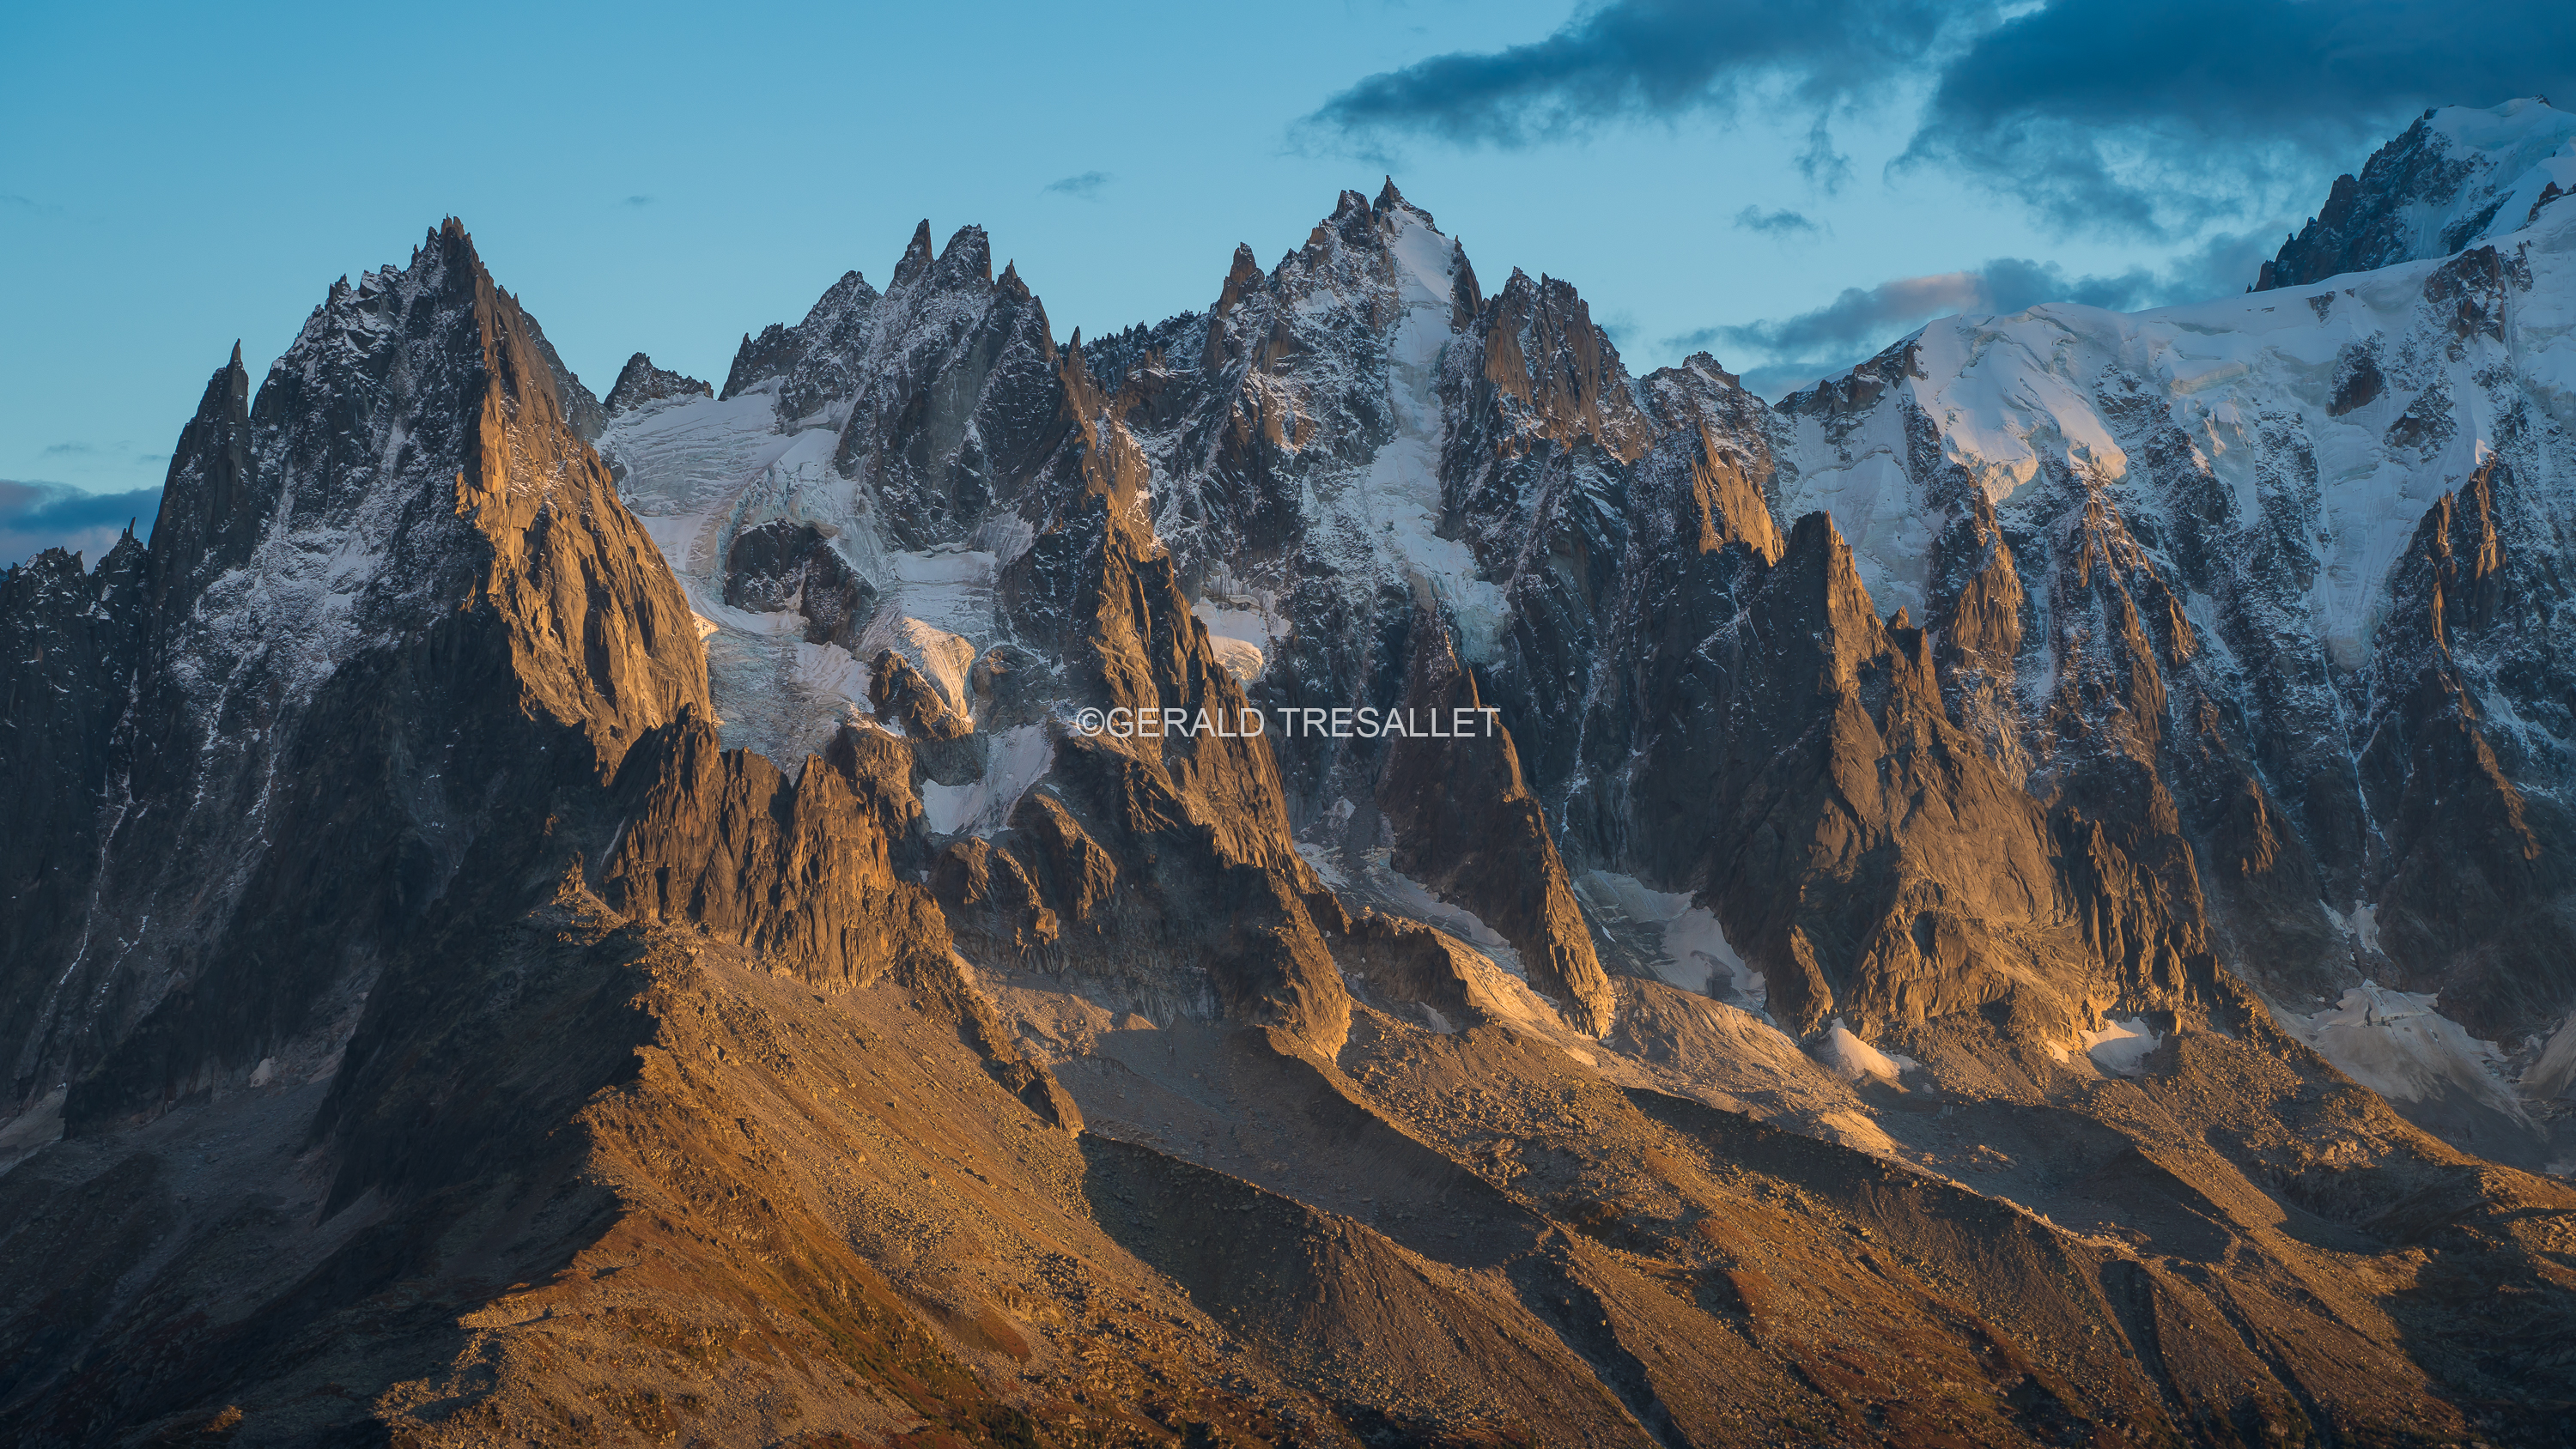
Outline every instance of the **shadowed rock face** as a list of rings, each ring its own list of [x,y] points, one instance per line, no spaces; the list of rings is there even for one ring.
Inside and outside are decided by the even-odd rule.
[[[78,913],[12,915],[30,961],[55,963],[9,982],[11,1075],[22,1100],[76,1080],[75,1114],[121,1115],[232,1078],[354,1006],[380,961],[473,850],[492,801],[576,767],[604,774],[645,731],[707,704],[704,665],[684,598],[579,431],[544,337],[482,271],[466,234],[453,223],[431,236],[409,266],[337,284],[253,401],[237,358],[214,378],[175,455],[162,506],[166,542],[146,558],[122,618],[120,702],[68,734],[89,764],[85,817],[65,845],[88,836],[94,872]],[[546,726],[569,728],[594,760],[572,762],[540,741]]]
[[[726,556],[727,582],[722,600],[729,606],[757,612],[792,610],[803,617],[806,643],[830,643],[849,650],[857,646],[877,604],[879,590],[854,571],[814,525],[781,519],[738,533]]]
[[[2381,936],[2391,954],[2424,964],[2419,973],[2467,1021],[2502,1024],[2546,1018],[2576,989],[2576,964],[2566,949],[2576,882],[2567,875],[2572,822],[2551,783],[2564,778],[2566,763],[2528,750],[2517,733],[2497,736],[2485,716],[2529,701],[2541,719],[2568,708],[2562,694],[2544,681],[2566,678],[2571,664],[2557,623],[2566,602],[2566,584],[2536,544],[2543,497],[2498,457],[2426,513],[2392,582],[2392,618],[2385,624],[2370,693],[2381,725],[2359,762],[2363,788],[2387,841]]]
[[[1428,617],[1416,624],[1413,673],[1403,704],[1410,733],[1390,744],[1377,798],[1396,839],[1391,858],[1398,869],[1479,916],[1513,946],[1541,992],[1565,1003],[1568,1021],[1594,1036],[1609,1029],[1614,997],[1540,808],[1524,783],[1509,730],[1492,729],[1472,678],[1447,647],[1441,622]]]
[[[129,532],[92,570],[84,572],[78,555],[50,549],[0,580],[0,700],[11,729],[5,759],[15,798],[16,827],[0,838],[0,886],[8,903],[0,918],[0,953],[15,961],[34,960],[78,928],[96,868],[102,825],[100,805],[112,789],[117,757],[110,740],[143,651],[142,622],[150,583],[148,552]],[[25,973],[12,973],[5,983],[10,1020],[24,1021],[32,1004],[19,995],[42,988]]]
[[[1907,607],[1881,613],[1874,536],[1780,506],[1825,452],[1802,428],[1866,430],[1921,377],[1902,354],[1775,415],[1708,358],[1632,380],[1566,283],[1516,274],[1488,299],[1456,246],[1392,187],[1352,194],[1271,272],[1239,251],[1209,312],[1059,348],[1037,301],[970,227],[934,257],[926,225],[880,295],[852,272],[799,324],[748,337],[720,400],[629,364],[594,453],[576,385],[451,223],[407,267],[336,290],[254,400],[237,365],[218,374],[178,453],[160,530],[88,571],[51,556],[0,584],[11,776],[57,787],[1,852],[16,1111],[0,1127],[0,1435],[14,1442],[867,1443],[2025,1444],[2555,1442],[2576,1317],[2566,1246],[2576,1193],[2428,1137],[2278,1024],[2240,977],[2328,882],[2384,871],[2376,937],[2493,1012],[2542,1010],[2558,979],[2525,963],[2554,926],[2554,758],[2523,725],[2557,708],[2550,490],[2503,448],[2415,525],[2356,696],[2372,733],[2349,767],[2381,857],[2347,859],[2330,790],[2285,803],[2280,728],[2214,683],[2205,573],[2174,568],[2176,524],[2098,478],[2054,477],[2049,530],[1987,496],[1912,414],[1889,465],[1937,489]],[[2516,273],[2500,253],[2420,286],[2449,338],[2491,340]],[[1289,707],[1441,718],[1444,733],[1285,733]],[[2396,427],[2421,381],[2392,344],[2378,395],[2335,414]],[[743,720],[810,753],[726,748]]]
[[[1874,616],[1844,542],[1822,514],[1801,519],[1775,564],[1741,541],[1693,557],[1717,591],[1713,612],[1737,622],[1712,639],[1642,637],[1650,686],[1618,706],[1646,736],[1630,763],[1628,854],[1655,878],[1706,885],[1749,959],[1765,963],[1773,1016],[1812,1032],[1839,1011],[1865,1033],[1932,1019],[1989,1012],[2031,1042],[2063,1039],[2116,1000],[2164,1010],[2190,1001],[2217,1006],[2187,866],[2178,887],[2140,866],[2117,828],[2075,807],[2052,811],[2029,795],[1946,712],[1926,632]]]
[[[1350,1008],[1321,930],[1339,927],[1341,914],[1290,840],[1290,819],[1267,740],[1242,736],[1247,698],[1216,657],[1166,554],[1138,518],[1143,461],[1075,350],[1063,370],[1067,420],[1082,445],[1079,464],[1054,478],[1044,526],[1002,580],[1009,611],[1023,637],[1060,651],[1071,705],[1186,724],[1187,733],[1061,736],[1054,747],[1057,782],[1023,796],[1002,847],[1022,854],[1022,872],[1039,884],[1037,909],[1053,911],[1062,933],[1046,951],[1060,969],[1128,978],[1171,1005],[1279,1027],[1329,1054],[1346,1034]]]

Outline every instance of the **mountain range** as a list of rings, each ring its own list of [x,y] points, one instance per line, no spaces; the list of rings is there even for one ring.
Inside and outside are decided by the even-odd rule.
[[[2531,100],[2429,112],[2335,190],[2244,295],[2132,315],[2066,304],[1932,323],[1859,367],[1766,404],[1706,354],[1637,377],[1565,280],[1495,280],[1396,187],[1350,193],[1272,266],[1239,247],[1205,311],[1067,340],[981,229],[919,230],[880,288],[850,271],[799,321],[746,334],[720,386],[633,359],[595,397],[450,219],[399,265],[338,282],[256,389],[235,351],[180,434],[151,542],[40,556],[0,582],[0,765],[15,799],[0,866],[0,1431],[19,1444],[2560,1444],[2576,1392],[2576,656],[2563,641],[2576,574],[2576,117]]]

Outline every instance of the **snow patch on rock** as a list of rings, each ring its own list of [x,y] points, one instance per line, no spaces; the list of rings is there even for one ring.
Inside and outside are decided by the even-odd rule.
[[[1855,1084],[1875,1080],[1896,1086],[1903,1069],[1919,1067],[1919,1063],[1905,1057],[1880,1051],[1850,1031],[1841,1017],[1835,1017],[1815,1048],[1817,1056],[1832,1071]]]
[[[1482,579],[1476,558],[1465,540],[1440,536],[1445,505],[1439,468],[1449,423],[1438,385],[1443,351],[1455,334],[1452,303],[1457,261],[1456,244],[1410,207],[1398,206],[1388,213],[1396,322],[1387,334],[1385,388],[1395,434],[1361,468],[1317,478],[1305,501],[1309,535],[1352,580],[1394,579],[1405,583],[1418,598],[1436,599],[1458,622],[1461,651],[1471,664],[1491,662],[1509,611],[1499,587]],[[1306,299],[1312,307],[1337,299],[1320,294]]]
[[[2376,953],[2381,951],[2375,918],[2376,906],[2356,901],[2349,913],[2336,912],[2330,905],[2320,904],[2328,920],[2342,933],[2351,939],[2363,950]]]
[[[925,780],[919,788],[927,828],[935,835],[970,834],[987,837],[1003,829],[1023,795],[1042,777],[1053,761],[1053,745],[1043,725],[1030,724],[994,733],[984,771],[977,779],[955,787]]]
[[[2107,1018],[2099,1030],[2078,1032],[2078,1045],[2099,1069],[2119,1076],[2138,1076],[2143,1069],[2143,1059],[2162,1045],[2162,1037],[2150,1029],[2143,1018],[2134,1017],[2125,1023]]]
[[[1526,970],[1516,949],[1471,911],[1446,901],[1392,866],[1388,849],[1383,847],[1367,851],[1362,871],[1374,893],[1387,901],[1398,913],[1430,924],[1474,946],[1515,979],[1526,980]]]
[[[2525,1072],[2520,1083],[2520,1095],[2529,1100],[2546,1101],[2567,1097],[2576,1085],[2576,1014],[2572,1014],[2549,1038],[2536,1061]]]
[[[1659,933],[1662,957],[1654,963],[1658,974],[1670,984],[1698,993],[1719,997],[1759,1012],[1767,998],[1763,976],[1749,967],[1727,940],[1722,926],[1710,911],[1693,903],[1689,894],[1657,892],[1631,876],[1593,869],[1574,881],[1578,896],[1598,914],[1607,908]]]
[[[1193,603],[1193,613],[1207,629],[1216,658],[1240,684],[1249,685],[1265,671],[1269,652],[1288,631],[1288,622],[1261,599],[1240,601],[1203,599]]]
[[[2501,1077],[2503,1055],[2493,1043],[2472,1039],[2464,1027],[2435,1011],[2435,995],[2398,992],[2367,982],[2344,992],[2335,1006],[2310,1014],[2278,1013],[2284,1025],[2350,1077],[2392,1102],[2419,1103],[2456,1094],[2521,1122],[2528,1119]]]
[[[881,650],[890,650],[911,663],[938,691],[949,707],[963,715],[969,712],[969,672],[980,651],[972,640],[908,615],[890,615],[882,610],[861,641],[857,656],[872,663]]]

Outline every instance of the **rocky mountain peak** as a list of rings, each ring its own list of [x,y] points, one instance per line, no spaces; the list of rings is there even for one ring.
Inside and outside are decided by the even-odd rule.
[[[1346,189],[1340,192],[1333,211],[1313,228],[1302,252],[1309,264],[1321,264],[1338,246],[1367,247],[1373,237],[1379,219],[1366,196],[1358,191]]]
[[[994,285],[994,277],[990,262],[991,250],[987,234],[981,226],[971,224],[959,228],[942,249],[933,269],[932,287],[947,288]]]
[[[84,717],[81,750],[102,808],[71,831],[91,840],[90,868],[69,885],[107,891],[113,909],[49,922],[79,970],[59,991],[5,1000],[16,1078],[85,1074],[95,1083],[73,1112],[153,1111],[174,1083],[319,1028],[316,1013],[429,898],[475,836],[462,803],[482,773],[460,756],[526,730],[559,730],[562,761],[596,778],[648,731],[709,705],[690,609],[575,424],[555,355],[525,311],[483,271],[468,234],[451,218],[401,267],[333,286],[253,397],[237,360],[217,371],[174,453],[147,582],[113,607],[116,639],[97,643],[97,658],[116,661],[124,702]],[[404,806],[347,815],[338,802],[352,768],[404,777]],[[316,906],[297,886],[336,869],[360,873],[335,907]],[[108,928],[128,943],[115,956],[83,955],[78,941]],[[199,1018],[207,994],[234,1001],[249,1017]],[[297,940],[295,970],[270,971],[262,952]]]
[[[1528,440],[1544,437],[1565,445],[1589,437],[1627,463],[1641,456],[1655,429],[1639,411],[1614,345],[1589,316],[1588,307],[1570,284],[1553,278],[1533,279],[1516,267],[1505,285],[1486,304],[1471,327],[1482,343],[1481,377],[1502,410],[1494,431],[1477,430],[1477,444],[1525,447]]]
[[[929,269],[933,254],[933,240],[928,220],[924,218],[918,223],[915,231],[893,273],[892,287],[900,288],[915,281]]]
[[[1211,310],[1212,316],[1219,316],[1232,310],[1251,287],[1258,285],[1264,275],[1249,244],[1239,243],[1233,255],[1227,275],[1221,287],[1219,298]]]
[[[1422,225],[1436,228],[1436,223],[1431,214],[1407,202],[1389,175],[1385,179],[1380,192],[1371,204],[1371,210],[1383,222],[1399,207],[1417,218]]]
[[[2541,208],[2576,188],[2576,115],[2554,109],[2544,99],[2531,96],[2490,108],[2451,107],[2428,110],[2403,133],[2371,155],[2358,177],[2346,173],[2335,180],[2326,203],[2262,270],[2255,291],[2311,285],[2331,276],[2457,253],[2479,240],[2522,229],[2536,220]]]
[[[981,226],[962,226],[935,259],[925,261],[928,233],[924,223],[863,335],[808,362],[813,381],[796,401],[848,409],[831,465],[883,505],[906,546],[964,539],[994,500],[1011,498],[1058,442],[1057,352],[1042,302],[1013,274],[998,283],[991,272],[989,240]],[[1029,401],[1040,394],[1046,399],[1041,412]]]
[[[713,397],[714,389],[703,381],[654,366],[645,352],[631,354],[603,403],[606,414],[613,415],[648,402],[691,396]]]
[[[1678,368],[1660,369],[1643,379],[1638,389],[1650,414],[1672,433],[1655,445],[1660,450],[1679,449],[1686,458],[1691,483],[1684,536],[1696,535],[1698,549],[1706,553],[1740,539],[1767,561],[1776,562],[1786,546],[1772,512],[1771,488],[1776,465],[1765,434],[1768,411],[1707,353],[1698,353]]]
[[[237,341],[227,364],[212,376],[194,417],[184,426],[166,477],[153,533],[162,546],[153,552],[155,608],[167,607],[174,590],[190,601],[219,573],[246,563],[266,522],[266,514],[275,499],[255,492],[251,485],[249,383]]]
[[[846,319],[865,315],[879,295],[858,269],[847,271],[822,293],[801,324],[807,328],[846,326]]]
[[[799,325],[768,324],[756,337],[746,334],[738,350],[719,398],[727,400],[775,381],[781,411],[793,419],[809,416],[847,389],[847,359],[865,350],[880,294],[853,268],[826,289]]]

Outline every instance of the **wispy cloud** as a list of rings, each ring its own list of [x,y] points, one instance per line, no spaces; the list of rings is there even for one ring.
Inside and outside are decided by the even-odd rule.
[[[1733,225],[1738,229],[1779,237],[1821,234],[1824,229],[1820,223],[1795,210],[1779,209],[1766,212],[1748,205],[1733,217]]]
[[[1042,188],[1043,193],[1065,195],[1087,200],[1096,199],[1101,190],[1116,178],[1111,174],[1096,169],[1065,177],[1049,183]]]
[[[1851,178],[1852,170],[1849,158],[1834,148],[1828,120],[1820,114],[1811,127],[1806,144],[1796,156],[1794,163],[1801,174],[1810,184],[1828,195],[1838,193]]]
[[[41,451],[41,456],[52,458],[84,457],[96,454],[99,450],[94,444],[78,441],[67,441],[46,446]]]
[[[621,205],[631,208],[640,208],[655,205],[656,197],[645,194],[633,194],[622,199]]]
[[[1827,305],[1785,318],[1703,329],[1672,339],[1675,346],[1701,346],[1715,341],[1776,357],[1803,357],[1825,352],[1846,352],[1940,316],[1967,313],[2005,313],[2054,299],[2120,309],[2138,305],[2154,286],[2154,275],[2143,268],[2115,277],[2069,277],[2056,265],[2017,258],[1998,258],[1977,269],[1896,278],[1866,289],[1849,287]]]
[[[1665,348],[1678,352],[1712,348],[1757,360],[1743,371],[1749,387],[1766,395],[1848,368],[1909,331],[1939,317],[1964,314],[2007,314],[2052,301],[2131,311],[2238,292],[2252,281],[2265,253],[2266,230],[2220,236],[2171,259],[2162,270],[2139,267],[2115,275],[2071,274],[2058,264],[2023,258],[1996,258],[1977,268],[1896,278],[1868,288],[1848,288],[1824,306],[1782,318],[1699,328],[1662,339]]]
[[[59,547],[82,553],[93,566],[132,519],[140,535],[147,537],[159,505],[159,488],[104,494],[89,493],[57,482],[0,480],[0,567],[15,566],[48,548]]]

